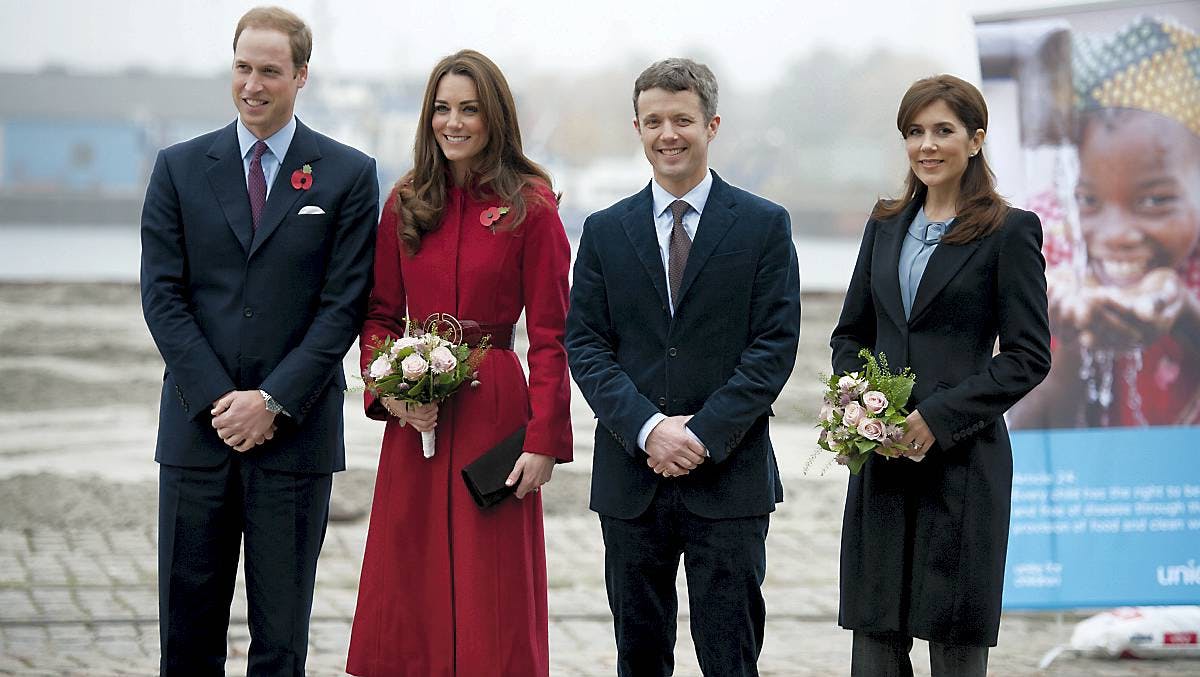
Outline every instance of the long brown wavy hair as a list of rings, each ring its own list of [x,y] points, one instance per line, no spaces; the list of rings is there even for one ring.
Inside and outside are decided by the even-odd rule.
[[[961,178],[954,226],[940,241],[947,244],[963,244],[991,234],[1001,227],[1010,205],[995,191],[995,177],[984,156],[982,146],[976,155],[968,158],[967,166]],[[897,126],[903,138],[916,115],[937,101],[944,101],[964,125],[969,136],[977,129],[987,130],[988,112],[983,96],[973,85],[955,76],[944,74],[918,80],[907,91],[901,101],[897,115]],[[881,200],[873,210],[872,219],[886,219],[898,215],[915,202],[923,204],[928,190],[910,167],[907,173],[903,198],[894,200]]]
[[[398,181],[394,190],[398,195],[396,202],[400,217],[398,236],[409,255],[420,251],[422,236],[438,229],[446,204],[447,184],[450,173],[448,163],[432,131],[432,118],[437,87],[443,77],[452,73],[470,78],[477,89],[481,113],[488,130],[488,142],[477,158],[465,184],[476,199],[484,194],[493,195],[511,210],[505,224],[497,227],[509,230],[518,227],[527,215],[527,199],[545,201],[532,188],[539,183],[551,190],[551,178],[545,170],[524,155],[513,95],[507,81],[495,63],[476,50],[463,50],[443,58],[431,72],[425,91],[414,146],[413,168]]]

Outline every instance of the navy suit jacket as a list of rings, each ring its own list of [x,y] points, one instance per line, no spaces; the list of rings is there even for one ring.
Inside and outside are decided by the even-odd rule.
[[[221,441],[210,424],[212,402],[231,390],[264,389],[291,414],[277,416],[275,438],[246,453],[243,458],[268,469],[322,474],[344,469],[342,358],[360,330],[370,283],[378,208],[378,187],[374,159],[317,133],[300,122],[273,184],[256,230],[252,226],[245,171],[234,124],[160,151],[150,179],[142,216],[142,302],[145,319],[166,365],[161,399],[157,462],[184,467],[214,467],[234,451]],[[307,190],[293,188],[292,173],[308,164],[313,182]],[[324,214],[298,214],[304,206],[320,207]]]
[[[668,313],[666,278],[655,234],[650,187],[586,219],[574,269],[566,342],[571,371],[597,418],[590,508],[602,514],[629,520],[647,509],[660,481],[679,482],[687,510],[708,518],[726,518],[769,514],[784,494],[767,428],[771,406],[786,382],[795,362],[800,320],[799,270],[787,212],[780,206],[727,184],[714,173],[711,191],[698,226],[685,271],[675,315]],[[648,467],[645,453],[637,445],[638,431],[654,413],[695,416],[687,425],[707,447],[712,457],[685,477],[664,480]]]

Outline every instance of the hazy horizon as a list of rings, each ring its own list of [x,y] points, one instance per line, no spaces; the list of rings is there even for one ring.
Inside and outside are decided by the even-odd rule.
[[[575,4],[546,0],[527,0],[517,5],[466,0],[449,8],[421,2],[403,5],[377,0],[286,0],[276,3],[294,10],[314,28],[314,51],[310,67],[316,73],[409,77],[424,74],[440,56],[468,46],[492,56],[511,77],[548,71],[592,72],[617,64],[638,64],[676,53],[706,58],[721,77],[749,87],[771,82],[785,63],[812,54],[836,52],[845,57],[881,51],[920,54],[947,70],[976,80],[979,69],[967,6],[981,4],[967,0],[941,0],[914,7],[892,2],[800,3],[766,0],[749,5],[754,11],[731,11],[727,1],[695,0],[685,6],[656,6],[630,2]],[[69,0],[44,0],[35,4],[9,0],[0,3],[0,70],[29,72],[57,66],[75,72],[118,72],[132,70],[188,74],[214,74],[228,69],[233,28],[245,9],[263,3],[250,0],[215,0],[201,4],[172,1],[130,0],[110,4]]]

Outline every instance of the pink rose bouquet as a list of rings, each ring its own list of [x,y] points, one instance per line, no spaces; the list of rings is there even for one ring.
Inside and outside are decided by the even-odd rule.
[[[398,337],[372,337],[373,343],[370,363],[363,373],[366,389],[377,397],[391,396],[405,402],[420,405],[443,401],[455,393],[463,384],[478,385],[478,367],[488,349],[488,337],[484,337],[474,349],[465,343],[452,343],[431,327],[419,335],[409,335],[410,323],[405,319],[405,335]],[[422,446],[424,457],[431,458],[434,454],[436,438],[434,431],[422,433]]]
[[[857,474],[872,452],[891,458],[899,456],[903,450],[899,443],[905,431],[906,406],[915,382],[915,377],[908,368],[896,375],[889,371],[885,355],[881,353],[877,358],[864,348],[859,354],[865,361],[863,370],[838,376],[821,377],[826,389],[817,425],[821,430],[817,443],[822,449],[837,454],[838,462],[849,467],[851,473]]]

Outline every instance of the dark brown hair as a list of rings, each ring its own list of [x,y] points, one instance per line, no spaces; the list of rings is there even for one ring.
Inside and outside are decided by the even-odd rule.
[[[948,244],[963,244],[988,235],[1000,228],[1010,206],[995,190],[995,176],[986,161],[982,146],[976,155],[968,158],[967,166],[961,178],[954,226],[940,242]],[[986,104],[978,89],[964,80],[948,74],[943,74],[918,80],[907,91],[901,101],[897,115],[897,125],[902,137],[906,137],[906,131],[916,116],[928,106],[938,101],[944,102],[964,125],[969,137],[978,129],[987,130],[988,114]],[[914,202],[923,203],[928,189],[909,167],[903,197],[896,200],[880,200],[872,214],[873,219],[891,218],[901,213]]]
[[[233,48],[235,52],[240,37],[245,28],[250,28],[275,30],[285,34],[289,41],[294,68],[298,70],[307,63],[311,57],[312,45],[312,34],[305,22],[292,12],[279,7],[256,7],[245,13],[238,22],[233,41]]]
[[[488,143],[481,152],[465,184],[475,197],[484,193],[495,196],[511,210],[506,224],[498,227],[510,230],[519,226],[526,216],[528,198],[543,200],[532,188],[539,183],[551,189],[551,180],[547,172],[524,155],[514,100],[507,82],[500,70],[490,59],[475,50],[463,50],[443,58],[434,68],[427,83],[414,145],[413,169],[398,181],[394,191],[397,195],[396,205],[400,216],[398,235],[405,249],[412,255],[420,251],[422,235],[438,229],[445,207],[449,170],[448,163],[432,131],[432,120],[437,87],[443,77],[452,73],[470,78],[477,89],[481,114],[488,131]]]

